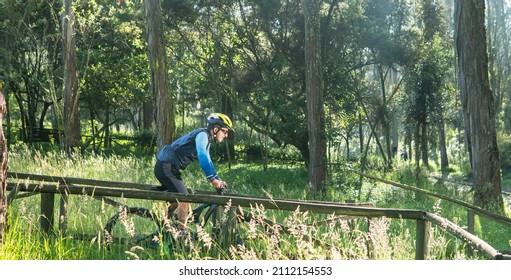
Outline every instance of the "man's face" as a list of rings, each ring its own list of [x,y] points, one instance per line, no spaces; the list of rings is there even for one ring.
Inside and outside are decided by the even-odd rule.
[[[216,136],[216,138],[218,142],[222,142],[224,139],[228,137],[228,133],[229,133],[228,129],[224,128],[214,128],[217,129]]]

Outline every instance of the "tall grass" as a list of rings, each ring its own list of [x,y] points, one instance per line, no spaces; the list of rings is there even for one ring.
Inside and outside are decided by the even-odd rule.
[[[92,197],[73,195],[68,201],[69,214],[66,234],[61,234],[57,229],[55,235],[47,236],[39,230],[39,196],[17,199],[9,206],[9,229],[4,243],[0,245],[0,259],[92,259],[96,260],[113,259],[285,259],[415,259],[415,226],[413,222],[395,219],[363,219],[345,220],[330,216],[297,211],[291,212],[271,210],[258,206],[251,208],[235,209],[252,215],[250,222],[242,223],[235,230],[241,242],[222,243],[209,223],[205,229],[198,229],[196,225],[191,225],[191,231],[200,231],[198,241],[186,240],[170,247],[164,236],[158,236],[161,242],[150,246],[134,244],[116,244],[106,249],[105,242],[109,237],[104,235],[104,227],[108,219],[120,210]],[[156,184],[152,172],[153,160],[152,156],[138,156],[134,154],[121,156],[113,154],[105,156],[91,154],[68,157],[57,150],[35,150],[23,145],[10,149],[9,171],[82,178]],[[240,164],[229,167],[225,164],[216,164],[223,179],[230,183],[230,193],[257,196],[268,196],[280,198],[307,199],[307,173],[302,165],[282,166],[272,165],[266,170],[255,164]],[[435,230],[430,259],[467,259],[464,246],[441,230]],[[365,201],[377,202],[381,206],[391,205],[393,201],[401,201],[411,195],[368,184],[358,188],[346,184],[346,189],[360,188]],[[198,165],[194,164],[187,168],[183,178],[189,187],[197,189],[211,189]],[[118,224],[117,234],[126,236],[144,229],[148,226],[135,217],[125,216]],[[153,209],[163,219],[165,215],[166,204],[162,202],[119,198],[117,200],[125,204]],[[344,193],[341,188],[333,190],[329,197],[337,201],[352,198],[353,192]],[[91,238],[77,238],[85,233]],[[341,186],[351,181],[345,180]]]

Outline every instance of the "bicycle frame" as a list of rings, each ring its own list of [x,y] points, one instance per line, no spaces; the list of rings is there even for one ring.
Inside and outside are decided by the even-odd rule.
[[[192,214],[193,220],[196,223],[200,223],[199,226],[204,227],[206,223],[214,212],[218,205],[212,204],[203,204],[199,206],[192,210]],[[204,215],[202,220],[200,220],[200,216],[201,214],[207,207],[208,209]]]
[[[150,230],[149,229],[150,233],[138,238],[133,240],[134,243],[138,243],[144,240],[152,239],[156,235],[162,232],[162,230],[166,231],[165,229],[164,220],[157,218],[157,215],[152,211],[148,209],[139,207],[132,207],[124,206],[122,209],[109,219],[104,229],[105,233],[106,234],[111,237],[113,233],[113,229],[119,220],[121,215],[135,215],[147,219],[151,220],[156,226],[156,232],[154,229]],[[199,227],[203,229],[213,213],[214,213],[218,205],[212,204],[202,204],[192,210],[192,221],[197,224],[199,224]],[[193,239],[197,239],[197,233],[193,232],[191,236]],[[107,248],[109,248],[112,242],[107,242]],[[204,209],[206,211],[203,215]]]

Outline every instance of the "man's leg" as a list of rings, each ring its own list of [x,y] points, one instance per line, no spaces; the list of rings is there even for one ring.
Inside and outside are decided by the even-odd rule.
[[[176,202],[172,202],[174,203],[170,203],[167,209],[167,218],[171,220],[171,219],[175,218],[173,216],[174,212],[178,207],[178,203]]]
[[[169,163],[165,163],[157,161],[155,168],[155,175],[162,185],[167,187],[167,191],[171,192],[184,194],[188,194],[188,191],[182,179],[181,178],[179,170],[173,168],[173,166]],[[177,208],[177,217],[179,224],[179,230],[188,230],[187,223],[188,217],[190,210],[190,203],[178,202],[174,202],[169,204],[167,216],[170,220],[172,217],[174,212]]]
[[[178,228],[180,229],[178,230],[188,230],[187,223],[190,210],[190,203],[179,202],[177,209],[177,215],[179,224]]]
[[[184,194],[188,194],[188,191],[183,180],[181,179],[180,172],[172,169],[172,165],[168,164],[164,164],[163,169],[167,177],[171,184],[168,189],[168,191],[173,192]],[[190,203],[182,202],[175,202],[170,205],[169,209],[169,213],[171,213],[177,209],[177,217],[179,224],[179,230],[188,230],[187,223],[188,218],[190,211]]]

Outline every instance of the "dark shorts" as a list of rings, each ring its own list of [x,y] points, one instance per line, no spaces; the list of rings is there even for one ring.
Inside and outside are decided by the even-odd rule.
[[[157,160],[154,169],[154,174],[163,187],[166,187],[169,192],[175,192],[179,193],[188,194],[188,191],[184,183],[181,178],[181,172],[171,164]]]

